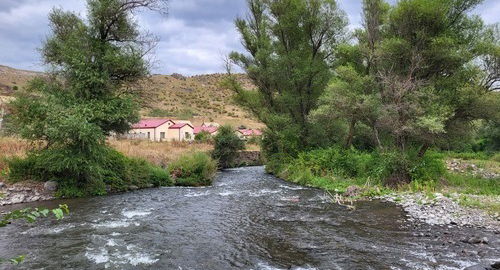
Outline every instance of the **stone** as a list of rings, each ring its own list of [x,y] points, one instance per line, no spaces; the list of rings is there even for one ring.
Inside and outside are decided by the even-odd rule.
[[[58,186],[57,182],[53,181],[48,181],[44,183],[44,190],[47,192],[53,192],[57,191]]]
[[[153,188],[155,186],[152,184],[148,184],[147,187],[149,188]]]
[[[37,201],[41,199],[40,198],[39,196],[34,196],[29,200],[33,202],[33,201]]]
[[[10,201],[13,203],[11,204],[15,204],[24,202],[25,196],[24,194],[16,194],[14,195],[13,195]]]
[[[130,187],[129,185],[129,190],[138,190],[139,188],[135,185],[131,185]]]
[[[490,266],[494,269],[500,269],[500,261],[494,263]]]
[[[356,185],[348,186],[345,192],[344,195],[348,197],[353,197],[361,193],[363,190],[362,188]]]
[[[6,187],[4,186],[6,185],[2,182],[0,182],[0,188]]]
[[[493,268],[486,266],[482,264],[478,264],[476,265],[470,266],[466,268],[463,269],[465,270],[489,270],[493,269]]]
[[[485,245],[488,241],[489,240],[485,237],[481,238],[477,237],[472,237],[468,239],[467,243],[472,244],[478,244],[485,243]]]

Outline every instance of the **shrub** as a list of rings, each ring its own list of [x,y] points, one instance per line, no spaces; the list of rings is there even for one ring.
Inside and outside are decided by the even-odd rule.
[[[205,186],[211,184],[217,170],[217,162],[208,155],[204,153],[194,153],[196,154],[182,156],[176,161],[169,165],[169,170],[170,174],[174,177],[175,181],[175,185],[182,186]]]
[[[220,165],[225,168],[235,166],[234,161],[237,155],[238,151],[243,150],[245,146],[244,142],[236,135],[231,126],[225,125],[220,127],[216,136],[214,136],[214,140],[215,144],[214,149],[212,152],[212,157],[218,160]]]
[[[71,151],[67,148],[58,149],[54,148],[49,150],[29,152],[25,159],[17,158],[9,159],[9,179],[14,182],[28,179],[42,181],[52,180],[58,182],[59,186],[58,191],[56,195],[60,197],[79,197],[95,195],[105,195],[109,190],[122,191],[128,190],[131,185],[135,185],[139,187],[146,187],[150,184],[157,186],[169,185],[173,184],[167,171],[152,165],[143,159],[131,158],[127,157],[121,153],[109,147],[106,146],[101,148],[98,155],[91,159],[85,157],[87,155],[79,155],[78,151]]]
[[[209,142],[213,141],[213,139],[210,133],[206,131],[202,131],[195,135],[194,140],[200,142]]]
[[[497,153],[493,155],[490,159],[491,160],[496,162],[500,162],[500,153]]]
[[[18,90],[19,89],[17,85],[15,85],[11,88],[14,90]]]

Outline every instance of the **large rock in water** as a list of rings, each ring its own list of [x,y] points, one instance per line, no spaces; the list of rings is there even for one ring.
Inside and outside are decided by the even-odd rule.
[[[58,186],[57,182],[53,181],[48,181],[44,183],[44,190],[47,194],[49,192],[53,192],[57,191]]]

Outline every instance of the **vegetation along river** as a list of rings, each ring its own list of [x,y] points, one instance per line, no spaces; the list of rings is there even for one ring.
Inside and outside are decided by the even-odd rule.
[[[263,167],[249,167],[224,171],[219,174],[213,186],[201,188],[165,188],[149,189],[103,197],[45,202],[35,204],[47,207],[56,207],[60,203],[67,203],[72,211],[62,220],[42,219],[31,225],[23,221],[0,229],[0,257],[12,257],[23,253],[27,261],[14,269],[460,269],[478,262],[497,260],[500,249],[499,237],[493,233],[466,229],[430,226],[406,222],[404,212],[393,204],[377,201],[357,203],[354,211],[332,203],[321,190],[297,186],[266,174]],[[488,245],[474,245],[460,242],[460,238],[478,233],[491,239]],[[17,207],[9,206],[2,209],[6,211]],[[2,265],[0,269],[8,269],[12,266]]]

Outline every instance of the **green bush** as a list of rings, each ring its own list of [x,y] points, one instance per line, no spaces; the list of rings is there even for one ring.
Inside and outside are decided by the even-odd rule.
[[[205,131],[204,131],[197,133],[194,138],[196,140],[194,141],[203,142],[212,142],[213,140],[212,136],[209,132]]]
[[[212,158],[217,159],[220,165],[225,168],[235,166],[235,158],[237,157],[238,151],[243,150],[245,146],[244,142],[236,135],[231,126],[225,125],[220,127],[216,136],[214,136],[214,140],[215,144],[214,149],[212,152]]]
[[[14,90],[18,90],[19,89],[17,85],[15,85],[11,88]]]
[[[493,155],[490,159],[491,160],[496,162],[500,162],[500,153],[497,153]]]
[[[352,149],[345,149],[338,147],[327,148],[300,153],[297,158],[277,154],[268,158],[267,171],[281,177],[301,184],[317,186],[321,182],[321,187],[334,188],[342,190],[347,185],[357,183],[364,183],[368,179],[373,184],[397,185],[403,176],[405,180],[424,182],[436,182],[447,172],[442,159],[443,155],[430,151],[421,158],[417,158],[416,154],[403,155],[396,152],[363,152]],[[352,181],[344,181],[349,178]]]
[[[182,186],[205,186],[211,184],[217,170],[217,162],[208,155],[204,153],[199,152],[194,154],[181,156],[179,159],[169,165],[169,171],[171,175],[175,178],[175,185]]]
[[[78,197],[98,195],[105,195],[109,190],[120,191],[126,191],[132,185],[142,188],[152,184],[156,186],[168,186],[173,184],[167,171],[152,165],[142,159],[130,158],[115,150],[107,146],[101,148],[98,155],[90,159],[83,155],[79,155],[78,151],[71,151],[67,148],[58,149],[54,148],[49,150],[30,152],[26,158],[14,158],[9,161],[9,179],[14,182],[28,179],[42,181],[52,180],[58,182],[59,186],[58,191],[56,195],[60,197]]]

